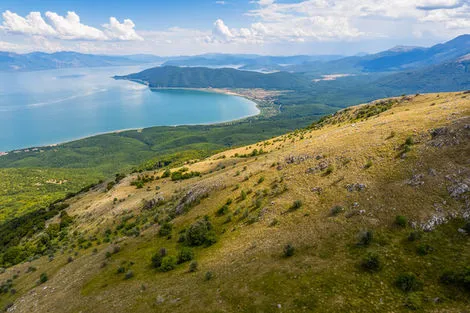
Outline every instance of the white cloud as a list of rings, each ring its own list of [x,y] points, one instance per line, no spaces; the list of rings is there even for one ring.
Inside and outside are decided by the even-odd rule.
[[[90,26],[85,25],[80,22],[80,17],[74,12],[68,12],[65,17],[61,16],[54,12],[46,12],[45,14],[49,21],[58,34],[58,37],[62,39],[77,40],[75,39],[92,40],[106,40],[107,38],[102,31]]]
[[[56,35],[56,31],[52,27],[46,23],[42,17],[40,12],[31,12],[24,18],[8,10],[2,13],[3,21],[2,29],[14,33],[19,33],[31,35],[42,35],[51,36]]]
[[[111,17],[108,24],[103,24],[103,30],[81,23],[79,15],[74,12],[69,12],[64,16],[49,11],[45,13],[46,20],[43,19],[40,12],[31,12],[25,17],[20,16],[7,10],[2,15],[3,19],[3,23],[0,28],[11,33],[35,36],[41,36],[66,40],[84,40],[107,41],[112,40],[129,41],[142,40],[144,39],[135,32],[135,25],[132,20],[126,18],[122,24],[116,18]]]
[[[214,23],[214,28],[213,26],[212,34],[215,40],[218,40],[224,42],[230,41],[234,36],[230,30],[225,24],[223,20],[219,19],[217,19]]]
[[[105,24],[102,26],[106,29],[105,34],[109,37],[107,38],[122,40],[143,40],[143,38],[136,33],[135,29],[135,25],[132,20],[126,18],[122,24],[115,18],[111,16],[109,24]]]

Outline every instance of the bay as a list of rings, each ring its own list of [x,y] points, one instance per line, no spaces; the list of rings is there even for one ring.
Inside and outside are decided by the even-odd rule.
[[[148,67],[148,66],[63,69],[32,72],[10,73],[0,73],[0,151],[47,145],[68,141],[96,134],[120,130],[160,126],[215,123],[233,120],[254,115],[259,113],[255,103],[242,97],[209,92],[190,90],[151,90],[145,86],[134,82],[112,79],[113,75],[123,75],[139,71]]]

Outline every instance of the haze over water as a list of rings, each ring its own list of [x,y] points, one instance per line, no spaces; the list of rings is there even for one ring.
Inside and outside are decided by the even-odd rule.
[[[131,128],[137,128],[161,125],[202,124],[226,121],[257,114],[258,110],[253,102],[240,97],[198,91],[172,90],[152,91],[145,86],[133,82],[111,79],[115,75],[121,75],[141,71],[144,67],[113,67],[111,68],[87,68],[54,70],[18,73],[0,73],[0,151],[7,151],[15,149],[52,144],[101,133]]]

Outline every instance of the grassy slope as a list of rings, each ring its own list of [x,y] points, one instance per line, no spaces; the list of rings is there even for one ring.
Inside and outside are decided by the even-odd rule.
[[[412,230],[410,225],[403,228],[393,224],[398,213],[419,226],[434,216],[447,216],[454,211],[459,217],[466,204],[449,196],[448,187],[468,177],[470,171],[467,159],[470,154],[469,129],[470,102],[460,94],[429,94],[401,101],[390,110],[364,121],[347,121],[313,130],[286,135],[260,144],[228,151],[192,165],[189,169],[203,172],[203,176],[175,183],[165,179],[150,182],[141,190],[128,184],[136,177],[128,177],[110,191],[98,190],[71,199],[68,212],[75,220],[69,245],[50,262],[45,258],[11,268],[0,276],[0,281],[19,273],[13,284],[18,294],[0,297],[0,305],[16,299],[14,312],[30,312],[34,306],[36,312],[123,312],[174,311],[197,312],[305,312],[315,310],[322,312],[407,311],[406,303],[426,312],[460,312],[470,305],[469,294],[440,284],[439,277],[446,268],[462,268],[470,258],[470,240],[456,230],[465,223],[458,217],[423,234],[420,240],[411,242],[406,239]],[[161,247],[166,247],[172,256],[182,247],[177,241],[179,231],[204,215],[209,215],[217,233],[218,242],[209,248],[194,248],[200,271],[187,273],[188,264],[180,265],[172,272],[162,273],[150,268],[150,257]],[[187,192],[195,192],[201,188],[210,190],[208,197],[174,220],[172,239],[157,236],[158,225],[152,222],[155,215],[165,216]],[[112,250],[109,244],[100,243],[107,227],[115,230],[121,219],[132,216],[125,224],[136,222],[141,236],[125,238],[121,230],[110,236],[122,249],[107,260],[104,252]],[[395,287],[394,280],[402,272],[413,272],[423,284],[422,290],[406,294]],[[370,251],[379,253],[383,268],[377,273],[364,272],[359,265],[363,257]],[[150,211],[142,210],[142,199],[152,199],[157,195],[165,197],[165,203]],[[369,246],[357,246],[358,233],[364,230],[373,230],[374,238]],[[229,208],[232,219],[226,223],[227,215],[218,218],[216,212],[228,198],[234,199]],[[129,266],[135,276],[128,280],[115,272],[120,265]],[[431,138],[429,130],[443,125],[449,129],[447,135]],[[71,244],[80,236],[92,243],[93,248],[81,249]],[[368,186],[362,192],[347,192],[345,185],[359,182]],[[256,157],[238,158],[233,156],[250,152],[255,148],[270,152]],[[404,159],[399,156],[409,135],[415,141]],[[426,243],[434,249],[429,255],[421,256],[416,253],[417,247]],[[288,242],[295,247],[294,257],[282,257],[282,249]],[[46,272],[51,280],[39,287],[34,287],[40,272]],[[323,162],[332,165],[332,172],[309,170]],[[329,210],[336,205],[344,206],[345,212],[332,217]],[[416,173],[423,184],[412,186],[407,183]],[[296,199],[304,204],[297,210],[288,211]],[[215,274],[212,280],[204,281],[207,270]],[[32,265],[39,271],[25,274],[25,270]],[[247,199],[240,198],[241,190],[248,191]],[[322,187],[323,193],[311,192],[314,187]],[[73,256],[76,260],[67,264],[67,256]],[[297,157],[297,162],[287,162],[291,156]],[[439,148],[432,143],[444,143]],[[113,204],[113,198],[122,199]]]

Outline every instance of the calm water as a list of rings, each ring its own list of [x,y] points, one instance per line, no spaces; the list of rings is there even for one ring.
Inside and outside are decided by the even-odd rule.
[[[226,121],[257,114],[258,110],[253,102],[240,97],[204,92],[179,90],[151,91],[146,86],[126,81],[117,81],[109,77],[140,71],[142,67],[117,67],[119,68],[69,69],[22,73],[0,73],[0,151],[51,144],[79,138],[99,133],[131,128],[149,127],[159,125],[201,124]]]

